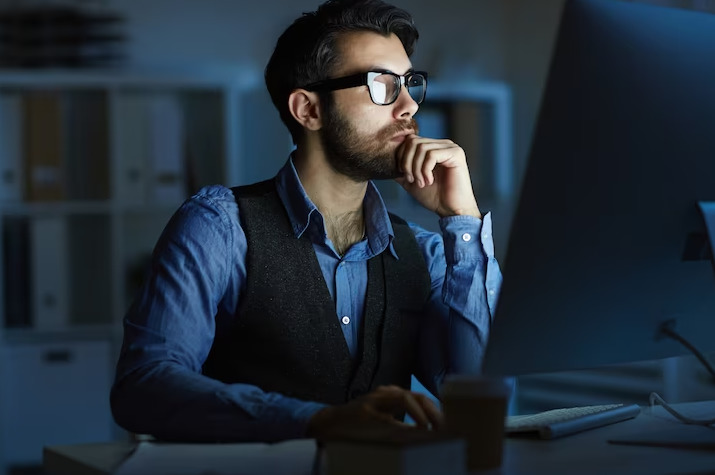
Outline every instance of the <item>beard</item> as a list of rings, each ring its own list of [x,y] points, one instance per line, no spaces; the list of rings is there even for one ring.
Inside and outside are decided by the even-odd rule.
[[[333,104],[327,104],[325,112],[326,120],[321,132],[321,140],[328,162],[333,169],[357,182],[362,182],[370,180],[393,179],[403,175],[399,168],[396,151],[400,144],[390,141],[394,136],[400,132],[408,130],[418,133],[418,124],[413,118],[391,124],[381,129],[372,135],[360,134],[348,120],[336,110]]]

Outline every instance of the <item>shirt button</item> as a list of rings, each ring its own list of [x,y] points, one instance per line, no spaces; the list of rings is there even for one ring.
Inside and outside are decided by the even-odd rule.
[[[495,294],[495,290],[493,289],[491,289],[488,291],[489,295],[493,296]]]
[[[489,234],[485,233],[482,236],[483,239],[487,239],[489,238]]]
[[[467,242],[471,241],[471,235],[468,233],[464,233],[462,236],[462,240],[465,242]]]
[[[350,318],[347,316],[343,316],[341,320],[343,324],[347,325],[348,324],[350,323]]]

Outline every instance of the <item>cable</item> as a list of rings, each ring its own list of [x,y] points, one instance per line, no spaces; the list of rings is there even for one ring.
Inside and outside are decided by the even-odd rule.
[[[715,419],[693,419],[688,417],[681,414],[670,406],[661,396],[654,392],[651,392],[649,399],[650,407],[652,408],[657,404],[655,403],[662,405],[664,409],[676,418],[682,422],[686,424],[706,426],[710,426],[715,424]]]
[[[701,352],[692,344],[674,330],[671,325],[662,325],[660,329],[663,333],[672,338],[680,343],[693,353],[700,361],[715,380],[715,370],[709,362],[702,352]]]

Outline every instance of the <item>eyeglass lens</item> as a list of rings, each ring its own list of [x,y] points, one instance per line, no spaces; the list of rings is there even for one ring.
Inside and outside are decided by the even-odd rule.
[[[370,91],[374,102],[380,104],[389,104],[395,101],[399,95],[401,88],[401,81],[399,77],[388,73],[378,75],[374,78],[370,86]],[[425,91],[425,80],[423,76],[418,74],[414,74],[409,77],[406,84],[409,93],[413,100],[419,104],[424,99]]]

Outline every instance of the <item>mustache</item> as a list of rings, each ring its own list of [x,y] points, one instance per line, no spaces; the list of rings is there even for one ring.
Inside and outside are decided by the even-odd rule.
[[[417,135],[419,131],[419,127],[415,119],[411,117],[411,119],[393,123],[385,127],[380,133],[381,138],[388,139],[401,132],[406,131],[411,131]]]

